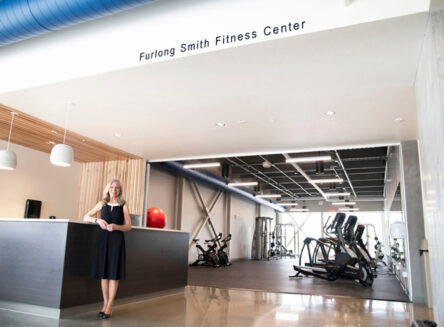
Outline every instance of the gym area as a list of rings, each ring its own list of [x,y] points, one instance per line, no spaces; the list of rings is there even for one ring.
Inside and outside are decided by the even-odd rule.
[[[415,303],[419,285],[425,297],[427,290],[421,278],[426,272],[416,275],[421,260],[428,260],[423,230],[415,230],[415,235],[409,234],[422,245],[422,256],[418,255],[419,248],[408,252],[409,235],[405,223],[413,218],[401,203],[408,198],[412,207],[417,199],[414,189],[406,188],[404,197],[401,196],[401,169],[417,169],[417,154],[413,153],[414,144],[406,142],[402,145],[404,156],[400,155],[399,146],[389,146],[287,154],[267,154],[251,156],[154,163],[150,165],[150,187],[158,189],[162,185],[175,195],[173,204],[165,202],[165,197],[147,201],[170,210],[174,217],[170,227],[190,231],[188,285],[232,289],[242,289],[295,294],[345,296],[354,298]]]
[[[188,281],[189,285],[213,287],[256,290],[272,292],[315,295],[346,296],[357,298],[390,301],[409,302],[409,299],[400,282],[387,265],[378,240],[375,242],[373,255],[369,253],[361,235],[364,225],[358,225],[356,238],[347,238],[342,244],[339,239],[343,237],[342,231],[338,230],[338,237],[314,239],[309,237],[305,238],[299,254],[295,255],[294,245],[289,242],[286,234],[280,234],[284,228],[292,230],[291,239],[296,235],[292,224],[277,224],[267,233],[266,223],[271,225],[272,219],[267,217],[256,217],[257,226],[255,233],[253,248],[253,259],[242,259],[236,260],[233,266],[228,269],[209,270],[205,269],[197,269],[194,263],[189,270]],[[325,243],[330,247],[329,261],[321,257],[321,247]],[[350,251],[350,255],[340,257],[341,250]],[[356,221],[356,216],[350,215],[348,221]],[[353,230],[353,224],[349,224],[344,230]],[[338,212],[337,217],[342,218],[346,215]],[[205,266],[209,268],[216,266],[209,263]],[[264,252],[257,251],[264,248]],[[327,228],[332,228],[331,223]],[[210,242],[212,248],[214,242]],[[311,215],[307,214],[306,219]]]

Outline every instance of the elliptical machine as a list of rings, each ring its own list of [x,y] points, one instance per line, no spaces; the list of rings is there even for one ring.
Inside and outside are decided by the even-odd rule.
[[[312,276],[331,281],[334,281],[339,278],[345,278],[359,281],[365,287],[373,285],[373,275],[372,270],[368,263],[357,255],[346,243],[343,234],[342,228],[346,215],[343,213],[337,213],[332,223],[328,226],[328,220],[323,230],[330,236],[327,238],[320,238],[319,240],[312,238],[306,238],[300,254],[299,266],[293,265],[294,269],[297,273],[293,277]],[[307,249],[309,261],[303,266],[301,261],[303,256],[303,252],[305,248]],[[310,246],[313,241],[315,244],[315,249],[311,253]],[[346,229],[352,230],[354,226],[350,224]],[[331,250],[334,250],[334,257],[330,255]],[[321,256],[320,260],[317,256]]]
[[[355,235],[356,242],[359,247],[360,250],[368,261],[373,269],[376,270],[377,266],[376,261],[374,258],[372,258],[363,241],[362,236],[365,229],[365,226],[360,224],[357,227]]]

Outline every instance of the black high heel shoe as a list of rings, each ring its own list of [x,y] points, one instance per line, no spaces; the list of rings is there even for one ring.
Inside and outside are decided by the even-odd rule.
[[[112,313],[112,312],[109,314],[103,313],[101,316],[102,319],[109,319],[111,317]]]
[[[101,310],[98,314],[99,317],[102,318],[102,315],[105,313],[102,311]]]

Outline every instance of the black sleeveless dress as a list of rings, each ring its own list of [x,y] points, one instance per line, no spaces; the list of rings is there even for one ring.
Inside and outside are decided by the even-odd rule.
[[[99,225],[99,230],[96,242],[95,254],[93,260],[91,278],[118,280],[122,280],[125,279],[125,246],[124,233],[120,231],[113,231],[111,232],[101,229]],[[117,225],[123,225],[124,223],[123,205],[112,206],[106,203],[101,210],[101,218],[109,224],[113,223]]]

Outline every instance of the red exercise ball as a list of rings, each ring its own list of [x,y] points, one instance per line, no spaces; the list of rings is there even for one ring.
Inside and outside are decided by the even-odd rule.
[[[147,227],[160,228],[164,228],[164,227],[166,223],[166,215],[162,209],[156,207],[152,207],[147,210]]]

